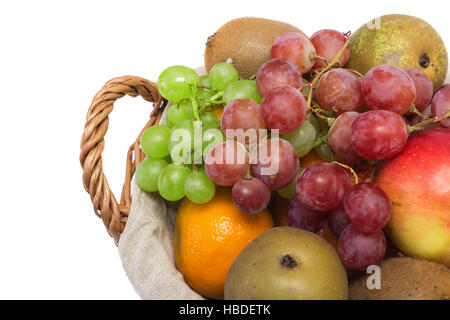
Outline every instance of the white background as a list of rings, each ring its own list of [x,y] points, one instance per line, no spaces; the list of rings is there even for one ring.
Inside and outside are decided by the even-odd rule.
[[[94,95],[109,78],[122,75],[138,75],[155,81],[162,70],[170,65],[181,64],[196,67],[203,64],[203,50],[207,37],[228,20],[243,16],[259,16],[291,23],[310,35],[319,29],[330,28],[342,31],[355,30],[364,23],[380,15],[394,13],[415,15],[431,23],[450,47],[450,22],[447,1],[311,1],[231,1],[70,1],[41,1],[2,1],[0,7],[0,136],[1,146],[0,169],[0,298],[83,299],[138,299],[124,272],[114,242],[107,234],[101,220],[94,215],[89,197],[82,185],[82,171],[78,160],[80,139],[87,110]],[[152,106],[141,99],[125,98],[118,102],[110,119],[103,164],[110,183],[118,198],[124,176],[125,156],[128,147],[146,122]]]

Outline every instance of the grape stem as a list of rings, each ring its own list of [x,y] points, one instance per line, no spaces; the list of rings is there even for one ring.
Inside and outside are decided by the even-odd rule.
[[[431,117],[413,126],[407,126],[407,130],[408,134],[418,130],[423,130],[425,126],[430,125],[428,124],[436,123],[445,119],[450,118],[450,110],[448,110],[444,116],[440,117]]]
[[[333,114],[330,114],[328,113],[317,104],[314,104],[316,105],[310,107],[310,108],[314,113],[317,117],[321,118],[327,121],[328,126],[331,127],[335,120],[335,118],[333,117],[334,111],[331,111]]]
[[[364,75],[361,73],[355,70],[351,69],[344,68],[347,70],[353,73],[359,77],[362,78],[364,78]]]
[[[419,116],[424,119],[427,119],[428,117],[424,115],[416,108],[415,104],[414,104],[410,107],[409,111]]]
[[[355,180],[355,184],[358,184],[359,182],[358,176],[357,175],[355,171],[351,167],[341,163],[337,161],[333,161],[332,163],[342,167],[350,171],[353,175]]]
[[[202,99],[203,103],[200,108],[200,112],[204,112],[203,111],[208,109],[211,110],[215,109],[219,105],[224,104],[224,101],[222,100],[218,100],[221,99],[223,97],[224,93],[225,92],[217,92],[215,95],[208,99]],[[211,107],[212,104],[213,106],[213,108],[209,108]]]
[[[207,100],[216,101],[223,97],[224,93],[223,91],[217,93],[209,99]]]
[[[195,85],[190,85],[191,96],[190,98],[192,105],[193,109],[194,117],[196,121],[200,121],[200,120],[197,101],[195,97],[196,96],[197,86]]]
[[[312,149],[313,148],[315,148],[319,146],[323,143],[324,143],[324,140],[319,137],[318,139],[317,137],[317,139],[313,145]]]
[[[249,165],[251,164],[247,165],[247,170],[246,174],[244,178],[244,180],[252,180],[253,178],[251,171],[251,165]]]
[[[314,52],[311,52],[310,56],[310,60],[312,61],[316,60],[320,60],[324,62],[328,65],[328,63],[327,59],[323,57],[318,55]]]
[[[331,62],[329,62],[327,66],[321,69],[320,70],[316,75],[310,84],[310,89],[308,95],[307,101],[307,105],[308,109],[311,109],[312,98],[313,90],[316,86],[317,81],[318,81],[323,74],[337,64],[340,58],[345,50],[348,46],[349,45],[349,41],[347,38],[345,42],[341,49]]]

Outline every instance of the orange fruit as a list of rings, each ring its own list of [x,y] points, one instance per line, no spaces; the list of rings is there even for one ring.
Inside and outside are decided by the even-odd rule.
[[[220,105],[220,106],[210,111],[210,112],[214,113],[217,117],[220,122],[221,116],[222,114],[224,109],[224,105]]]
[[[326,162],[320,158],[317,154],[313,148],[307,155],[302,158],[300,158],[300,164],[301,168],[306,168],[311,165],[317,163],[322,162]]]
[[[196,204],[185,198],[182,202],[177,213],[174,232],[174,257],[177,268],[183,275],[186,282],[197,292],[207,297],[217,299],[223,299],[225,282],[228,271],[235,259],[248,243],[262,233],[273,227],[273,220],[271,214],[266,210],[256,214],[247,214],[237,208],[232,201],[231,188],[218,188],[214,197],[210,202],[203,204]]]

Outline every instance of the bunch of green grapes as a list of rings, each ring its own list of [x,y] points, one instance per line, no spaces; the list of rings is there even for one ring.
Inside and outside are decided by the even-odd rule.
[[[135,176],[136,182],[141,189],[152,192],[159,192],[164,199],[171,201],[178,201],[185,197],[195,203],[205,203],[211,200],[215,193],[215,185],[205,173],[203,162],[210,150],[225,139],[216,115],[210,111],[224,104],[237,99],[251,99],[259,103],[261,99],[254,80],[240,80],[237,72],[233,65],[225,62],[216,64],[211,70],[209,74],[199,77],[193,69],[183,66],[173,66],[166,69],[161,73],[158,79],[158,88],[161,95],[171,103],[166,114],[166,124],[161,124],[151,127],[144,132],[141,138],[141,148],[148,157],[138,165]]]

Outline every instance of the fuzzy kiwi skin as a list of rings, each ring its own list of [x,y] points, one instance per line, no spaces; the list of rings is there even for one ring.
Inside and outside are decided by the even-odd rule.
[[[261,65],[271,58],[271,48],[274,40],[282,34],[289,32],[298,32],[304,34],[301,30],[289,24],[262,18],[244,17],[229,21],[224,25],[218,29],[216,33],[208,38],[204,55],[205,65],[207,72],[218,62],[223,62],[230,58],[233,59],[233,63],[237,70],[241,78],[249,79],[256,74]]]
[[[439,263],[407,257],[398,257],[384,260],[379,265],[381,272],[381,289],[368,290],[366,282],[370,275],[364,275],[351,281],[349,288],[349,300],[450,300],[450,269],[444,265]]]

